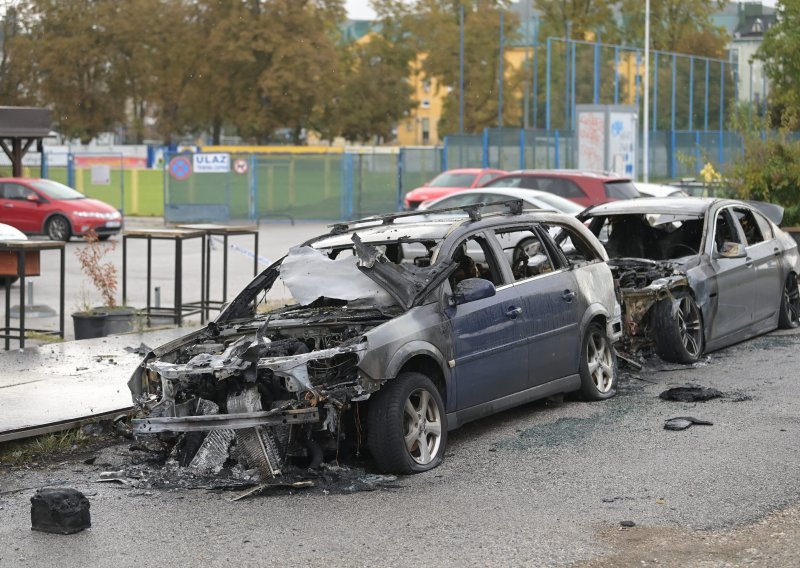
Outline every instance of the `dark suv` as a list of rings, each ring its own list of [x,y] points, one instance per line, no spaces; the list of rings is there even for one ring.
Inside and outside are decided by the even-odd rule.
[[[190,444],[180,436],[171,438],[182,463],[214,473],[235,460],[245,469],[257,469],[263,479],[286,471],[291,459],[316,468],[325,455],[331,460],[347,449],[367,446],[380,470],[401,473],[422,472],[439,465],[445,454],[447,431],[470,421],[540,398],[577,390],[590,401],[606,399],[616,394],[616,360],[612,344],[621,336],[621,314],[605,252],[595,237],[574,217],[545,211],[522,212],[522,201],[512,201],[509,213],[481,214],[481,206],[472,206],[458,216],[399,214],[338,225],[329,233],[303,243],[258,276],[205,328],[151,352],[128,383],[140,410],[133,429],[138,433],[178,432],[194,435]],[[550,235],[559,233],[559,245]]]
[[[494,179],[481,187],[515,187],[540,190],[560,196],[586,207],[616,200],[636,198],[641,196],[630,179],[606,172],[587,172],[575,170],[519,170]]]

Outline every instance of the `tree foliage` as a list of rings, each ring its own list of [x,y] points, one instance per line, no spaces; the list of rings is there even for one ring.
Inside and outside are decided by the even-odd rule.
[[[796,109],[800,104],[800,4],[796,1],[778,0],[776,5],[777,17],[777,23],[766,31],[764,39],[755,57],[764,62],[764,69],[771,82],[771,96],[773,105],[779,109]]]

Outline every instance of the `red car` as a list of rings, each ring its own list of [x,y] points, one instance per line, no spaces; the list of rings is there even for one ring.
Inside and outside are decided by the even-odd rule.
[[[68,241],[72,235],[82,236],[93,228],[101,240],[105,240],[120,231],[122,219],[121,214],[113,207],[101,201],[89,198],[63,184],[47,179],[15,178],[0,178],[0,222],[10,225],[25,233],[34,234],[44,234],[53,240]]]
[[[440,174],[424,185],[409,192],[405,196],[404,205],[406,210],[415,210],[422,202],[443,197],[462,190],[478,187],[506,173],[505,170],[473,168],[450,169]]]
[[[518,170],[497,178],[487,183],[482,187],[515,187],[540,190],[560,196],[586,207],[616,200],[642,197],[635,187],[631,179],[608,172],[586,172],[575,170]]]

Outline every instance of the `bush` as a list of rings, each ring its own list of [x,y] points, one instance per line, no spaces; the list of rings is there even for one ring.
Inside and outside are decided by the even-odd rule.
[[[734,126],[741,135],[744,143],[742,156],[731,165],[726,172],[727,181],[740,199],[745,199],[770,202],[783,206],[785,210],[782,226],[800,225],[800,140],[794,139],[791,131],[797,124],[796,117],[785,112],[781,127],[778,131],[768,132],[766,119],[762,117],[751,117],[752,109],[740,108],[734,115]]]

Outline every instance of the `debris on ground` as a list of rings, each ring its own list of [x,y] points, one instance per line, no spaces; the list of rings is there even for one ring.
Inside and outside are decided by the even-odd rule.
[[[628,520],[624,520],[620,522],[620,524],[621,526],[627,528],[634,527],[636,522]]]
[[[137,354],[143,356],[147,355],[153,349],[142,342],[138,347],[133,347],[127,346],[124,348],[126,352],[131,353]]]
[[[89,502],[85,495],[75,489],[67,488],[43,488],[36,491],[31,500],[31,529],[39,531],[57,534],[73,534],[91,527],[90,514],[89,510],[90,506]]]
[[[716,389],[692,384],[687,384],[686,386],[671,388],[660,393],[659,397],[663,400],[681,402],[705,402],[712,399],[723,397],[724,393]]]
[[[674,431],[685,430],[694,424],[699,425],[713,425],[713,422],[692,417],[675,417],[665,421],[664,429],[669,430],[676,430]]]

